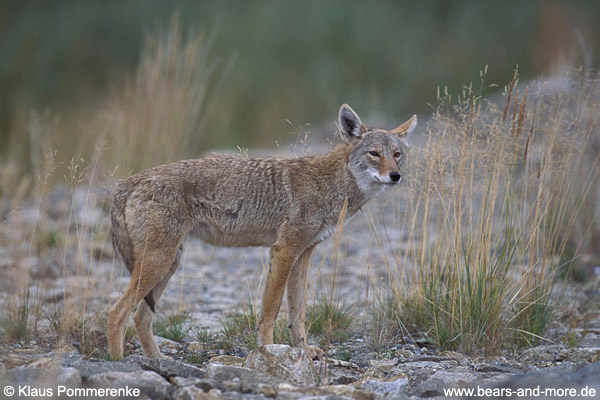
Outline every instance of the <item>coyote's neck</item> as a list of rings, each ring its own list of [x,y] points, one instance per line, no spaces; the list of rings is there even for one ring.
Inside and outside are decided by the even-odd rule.
[[[348,202],[347,209],[348,215],[353,215],[370,200],[373,198],[375,193],[360,187],[355,176],[353,175],[348,166],[349,160],[353,147],[346,145],[342,145],[336,147],[328,153],[323,155],[315,156],[317,162],[321,167],[328,182],[330,188],[336,198],[343,203],[346,198]]]

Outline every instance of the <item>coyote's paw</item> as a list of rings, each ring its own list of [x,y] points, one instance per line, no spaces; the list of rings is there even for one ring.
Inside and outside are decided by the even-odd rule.
[[[323,358],[324,352],[318,346],[308,345],[304,345],[303,348],[306,354],[309,358],[314,360],[321,359]]]

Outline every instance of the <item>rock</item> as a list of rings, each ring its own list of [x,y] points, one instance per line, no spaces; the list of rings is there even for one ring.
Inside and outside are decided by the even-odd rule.
[[[266,384],[259,384],[258,386],[258,390],[263,394],[268,397],[274,397],[276,396],[276,392],[272,385]]]
[[[202,390],[194,386],[189,386],[179,389],[173,394],[172,398],[175,400],[210,400],[222,398],[219,396],[215,396],[213,392],[213,394],[203,392]]]
[[[329,386],[325,387],[326,390],[331,392],[339,396],[342,396],[356,400],[373,400],[376,398],[376,394],[369,390],[370,391],[360,389],[353,386],[345,385],[337,385],[333,386]]]
[[[173,354],[180,350],[181,346],[180,344],[176,342],[169,339],[158,336],[155,335],[155,339],[157,344],[163,353],[168,354]]]
[[[50,358],[48,358],[44,357],[37,360],[26,365],[26,368],[39,368],[46,369],[51,367],[55,365],[55,362]]]
[[[568,388],[573,388],[579,391],[584,387],[595,388],[598,395],[600,392],[600,361],[586,365],[576,372],[566,373],[554,373],[534,372],[513,376],[504,380],[499,382],[495,387],[500,388],[510,388],[514,390],[521,388],[538,388],[536,387],[561,389]]]
[[[213,380],[209,379],[190,378],[186,378],[174,376],[169,378],[169,381],[174,385],[180,387],[191,386],[195,386],[203,391],[207,392],[211,389],[216,387],[218,383]]]
[[[152,371],[136,371],[134,372],[106,372],[92,375],[87,379],[86,384],[92,387],[113,388],[122,388],[126,387],[139,389],[141,393],[153,399],[168,399],[171,386],[166,380],[156,373]]]
[[[220,386],[223,391],[232,391],[241,392],[242,384],[239,378],[238,379],[237,377],[232,380],[230,380],[222,382]],[[259,391],[262,383],[258,385]]]
[[[0,361],[0,374],[3,374],[6,370],[6,368],[3,362],[2,364]]]
[[[193,386],[187,386],[177,390],[172,397],[175,400],[189,400],[204,399],[205,394],[202,390]]]
[[[519,361],[530,364],[536,364],[542,362],[552,362],[556,361],[560,354],[564,354],[567,349],[564,345],[547,345],[545,346],[538,346],[531,348],[523,350],[519,358]]]
[[[183,362],[165,358],[149,358],[137,355],[133,355],[125,358],[123,362],[128,363],[132,362],[137,364],[145,370],[151,370],[168,379],[173,376],[176,376],[186,378],[204,378],[204,373],[200,368]]]
[[[203,344],[197,341],[193,341],[187,344],[187,351],[196,353],[204,350],[206,346]]]
[[[280,344],[273,344],[260,347],[254,350],[249,354],[244,363],[245,367],[254,369],[276,377],[284,381],[290,382],[302,386],[310,386],[316,384],[312,363],[302,349]]]
[[[261,384],[267,384],[275,386],[283,381],[279,378],[244,367],[232,366],[227,366],[216,363],[209,363],[206,372],[206,377],[216,382],[219,389],[223,389],[220,383],[227,381],[232,381],[237,377],[241,383],[241,391],[245,393],[260,393],[259,386]]]
[[[277,392],[277,400],[300,399],[315,399],[344,400],[373,400],[376,398],[376,394],[372,392],[344,385],[340,386],[312,387],[297,387],[289,385],[280,385]]]
[[[498,372],[515,374],[523,372],[523,371],[512,366],[508,364],[492,363],[482,363],[474,365],[474,370],[478,372]]]
[[[84,360],[79,360],[70,365],[71,366],[79,371],[83,379],[88,379],[95,375],[113,372],[118,373],[141,372],[142,368],[137,363],[121,361],[115,362],[110,362],[106,361],[96,362]]]
[[[52,386],[61,385],[72,387],[80,386],[81,380],[81,376],[77,370],[73,368],[54,367],[49,369],[23,368],[13,369],[8,371],[0,377],[0,382],[9,383],[13,385],[34,385],[37,387],[52,385]]]
[[[399,397],[403,392],[407,391],[408,385],[408,380],[406,377],[402,377],[395,380],[385,381],[370,379],[365,380],[362,384],[362,387],[369,389],[377,394],[382,396],[386,396]]]
[[[7,370],[10,370],[29,363],[31,359],[30,357],[12,353],[12,354],[7,355],[2,361],[5,366]]]
[[[444,395],[443,390],[444,388],[457,387],[469,387],[473,386],[474,382],[483,378],[488,377],[483,374],[479,375],[475,373],[467,371],[453,371],[439,370],[433,374],[425,381],[412,390],[412,394],[421,397],[432,397]]]
[[[464,371],[456,371],[458,370],[450,371],[441,370],[436,372],[432,375],[430,379],[438,379],[449,387],[465,387],[469,386],[474,382],[482,377],[482,376],[472,372]]]
[[[267,400],[270,399],[262,394],[244,394],[237,392],[223,392],[220,398],[230,400]]]
[[[215,363],[219,363],[225,365],[235,365],[242,366],[245,360],[245,358],[241,357],[225,355],[219,355],[221,356],[217,356],[210,359],[210,362]]]
[[[567,361],[575,363],[594,363],[600,360],[600,347],[594,347],[590,348],[573,348],[569,349],[562,353],[558,355],[557,360],[562,361]]]
[[[419,397],[427,397],[425,398],[431,397],[444,396],[444,391],[445,385],[441,380],[437,379],[430,379],[426,381],[419,384],[416,388],[412,390],[412,394]]]
[[[396,364],[396,361],[387,359],[387,360],[369,360],[370,367],[365,371],[364,375],[364,379],[368,379],[370,378],[377,379],[382,378],[390,374],[390,373],[394,368]]]
[[[415,387],[419,385],[431,377],[436,371],[429,368],[422,368],[409,372],[409,383],[411,387]]]

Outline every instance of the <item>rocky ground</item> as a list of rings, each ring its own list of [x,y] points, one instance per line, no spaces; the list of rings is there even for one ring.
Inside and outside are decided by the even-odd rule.
[[[330,398],[335,399],[417,398],[443,396],[447,387],[512,388],[522,387],[595,388],[600,394],[600,294],[598,269],[589,269],[587,283],[569,283],[562,303],[570,315],[567,322],[557,321],[548,340],[537,346],[520,350],[508,349],[492,357],[445,351],[417,337],[406,336],[384,346],[374,346],[369,336],[369,308],[374,299],[386,292],[387,283],[411,265],[403,265],[403,233],[397,229],[398,203],[403,199],[394,192],[388,193],[349,222],[338,239],[332,238],[320,246],[312,260],[311,285],[313,298],[332,296],[352,305],[357,326],[348,340],[330,345],[326,360],[310,361],[299,351],[281,344],[251,351],[238,343],[228,346],[218,346],[213,338],[204,343],[200,337],[220,337],[224,316],[241,305],[260,304],[260,287],[268,255],[268,249],[229,249],[212,247],[192,238],[186,240],[183,260],[159,304],[159,313],[168,314],[176,310],[186,310],[184,337],[178,342],[158,337],[161,349],[168,359],[154,360],[145,358],[135,337],[127,341],[125,359],[118,362],[106,362],[105,313],[127,285],[129,276],[110,246],[107,209],[101,189],[78,188],[72,192],[59,186],[40,204],[23,204],[15,211],[6,205],[0,209],[6,222],[0,229],[0,293],[5,304],[0,334],[8,337],[9,321],[22,304],[26,287],[30,289],[27,335],[16,339],[5,339],[0,348],[0,379],[2,387],[54,388],[54,396],[58,385],[73,387],[133,387],[141,389],[141,397],[156,399],[237,398],[262,399]],[[70,310],[76,321],[71,325],[82,328],[60,338],[58,323],[65,322]]]

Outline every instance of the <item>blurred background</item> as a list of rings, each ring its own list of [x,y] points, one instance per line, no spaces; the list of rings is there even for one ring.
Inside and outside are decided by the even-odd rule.
[[[436,102],[437,87],[448,86],[450,93],[458,93],[463,85],[480,84],[479,72],[488,66],[484,87],[496,91],[510,80],[517,65],[523,81],[542,74],[551,75],[577,66],[598,67],[600,34],[600,2],[594,0],[566,1],[379,1],[375,2],[347,1],[100,1],[0,1],[0,157],[5,161],[10,159],[20,172],[36,168],[32,165],[46,152],[52,153],[61,168],[75,158],[87,158],[95,145],[110,150],[145,151],[139,142],[148,142],[156,147],[178,142],[180,146],[162,157],[151,157],[146,163],[129,163],[118,157],[108,162],[109,169],[122,164],[121,175],[164,161],[199,155],[211,149],[227,147],[267,147],[292,142],[300,131],[322,129],[328,136],[333,132],[338,105],[349,102],[366,121],[401,122],[413,113],[429,113]],[[162,128],[165,143],[146,132]],[[137,141],[117,139],[138,129]],[[187,122],[173,125],[170,121],[183,119]],[[188,136],[179,139],[182,130]]]

